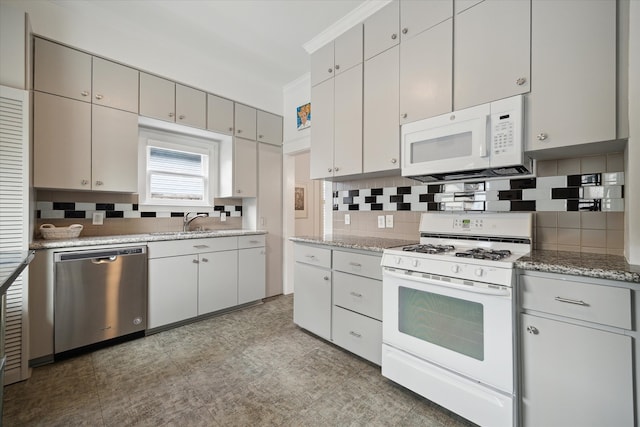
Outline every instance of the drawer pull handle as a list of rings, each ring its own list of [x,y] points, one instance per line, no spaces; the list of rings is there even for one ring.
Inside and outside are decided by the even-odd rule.
[[[355,292],[351,291],[353,292],[350,292],[350,296],[351,295],[355,297],[361,298],[363,295],[359,293]]]
[[[351,262],[348,264],[354,267],[360,267],[363,266],[359,263],[355,262]]]
[[[305,255],[305,257],[311,259],[311,260],[315,260],[317,258],[313,255]]]
[[[199,245],[194,245],[193,247],[197,249],[206,249],[210,247],[207,245],[201,244]]]
[[[584,306],[589,306],[589,304],[581,300],[577,300],[569,299],[557,296],[554,299],[557,301],[566,303]]]
[[[362,336],[362,335],[354,331],[350,331],[349,334],[357,338],[361,338]]]
[[[248,243],[255,244],[261,243],[257,240],[249,240],[251,241]]]

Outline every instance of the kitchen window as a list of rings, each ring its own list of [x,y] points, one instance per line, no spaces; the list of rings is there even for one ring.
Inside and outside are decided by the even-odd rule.
[[[145,209],[157,206],[166,208],[175,207],[211,207],[213,203],[213,192],[216,182],[216,169],[218,141],[197,137],[141,128],[140,133],[140,166],[139,189],[140,203]]]

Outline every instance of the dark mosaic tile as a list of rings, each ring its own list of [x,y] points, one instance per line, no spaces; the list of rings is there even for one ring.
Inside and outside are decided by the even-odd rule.
[[[71,211],[75,210],[75,203],[73,202],[53,202],[53,210],[67,210]]]
[[[427,193],[433,194],[442,192],[442,185],[440,184],[433,184],[427,186]]]
[[[383,204],[379,203],[375,203],[371,204],[371,210],[374,211],[382,211],[383,209]]]
[[[334,203],[333,208],[332,210],[337,211],[338,211],[339,207],[336,203],[335,205]]]
[[[243,211],[243,207],[241,206],[235,206],[235,211],[237,212],[241,212]]]
[[[372,188],[371,191],[371,195],[374,196],[383,195],[383,189],[381,188]]]
[[[377,201],[377,196],[365,196],[365,203],[376,203]]]
[[[224,211],[224,206],[219,205],[215,205],[214,207],[214,211]]]
[[[156,216],[156,212],[140,212],[141,218],[155,218]]]
[[[184,217],[185,212],[171,212],[170,215],[172,217]]]
[[[404,201],[404,196],[402,195],[391,195],[390,198],[390,202],[393,203],[403,203]]]
[[[69,211],[65,211],[64,214],[64,218],[80,218],[84,219],[86,216],[86,212],[84,211],[78,211],[73,210]]]
[[[511,179],[510,182],[510,188],[513,189],[521,189],[536,188],[536,178],[523,178],[519,179]]]
[[[441,204],[437,203],[427,203],[427,210],[430,211],[438,211],[440,210],[439,205]]]
[[[573,187],[569,188],[551,188],[551,199],[579,199],[582,193],[581,188],[577,187]]]
[[[348,192],[348,196],[350,197],[354,197],[359,196],[359,190],[355,189],[357,190],[349,190]]]
[[[436,196],[432,193],[427,193],[429,194],[420,194],[419,197],[419,202],[434,202],[434,197]]]
[[[36,218],[39,219],[41,218],[41,210],[36,210]]]
[[[122,211],[106,211],[106,218],[124,218],[124,212]]]
[[[498,191],[498,199],[501,200],[521,200],[522,198],[522,190],[500,190],[502,191]]]
[[[350,211],[354,211],[359,210],[359,205],[357,204],[349,204],[348,210]]]
[[[411,203],[398,203],[397,206],[397,210],[400,211],[410,211],[411,209]]]
[[[115,204],[113,203],[96,203],[96,210],[105,210],[103,211],[115,210]]]
[[[134,211],[138,211],[139,209],[139,205],[137,204],[132,204],[132,210]]]
[[[510,204],[510,210],[513,211],[535,211],[536,209],[536,201],[511,201]]]
[[[342,203],[345,204],[352,204],[353,202],[353,197],[343,197]]]
[[[403,186],[401,187],[397,187],[397,191],[396,189],[398,195],[405,194],[411,194],[411,187],[409,186]]]

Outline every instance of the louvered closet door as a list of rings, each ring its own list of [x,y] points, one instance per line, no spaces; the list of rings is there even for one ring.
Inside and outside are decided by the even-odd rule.
[[[27,249],[28,239],[27,235],[28,215],[28,149],[28,92],[0,86],[0,251],[21,251]],[[5,384],[16,382],[27,378],[28,372],[26,346],[27,334],[26,327],[27,305],[27,273],[23,272],[9,289],[6,296],[6,323],[5,350],[7,358],[5,372]]]

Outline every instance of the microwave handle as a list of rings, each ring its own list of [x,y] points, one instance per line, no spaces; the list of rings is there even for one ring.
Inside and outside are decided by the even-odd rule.
[[[479,156],[483,158],[488,156],[488,152],[487,147],[488,143],[487,141],[491,139],[491,115],[485,115],[485,129],[483,137],[481,140],[479,150]]]

